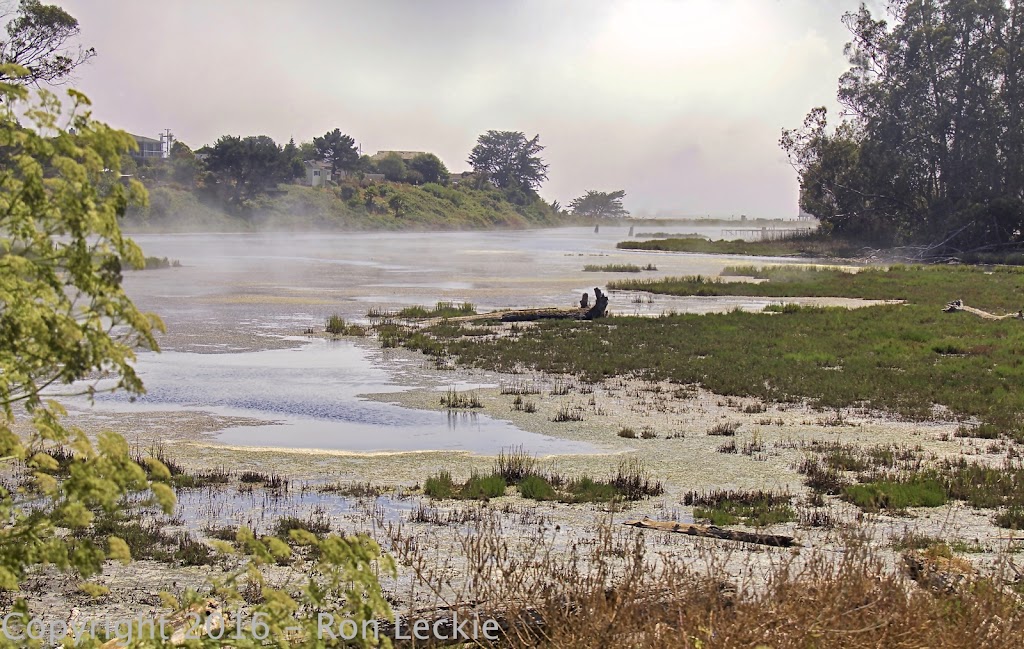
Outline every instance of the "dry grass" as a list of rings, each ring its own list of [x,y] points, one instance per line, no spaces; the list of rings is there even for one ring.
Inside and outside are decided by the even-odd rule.
[[[739,584],[723,579],[726,574],[707,553],[704,566],[685,563],[671,555],[649,557],[641,534],[623,534],[606,523],[595,538],[573,541],[567,552],[552,552],[554,540],[547,536],[515,549],[494,516],[483,515],[460,539],[462,559],[467,562],[465,579],[456,585],[444,570],[433,568],[397,530],[390,530],[403,563],[410,566],[417,582],[446,602],[474,602],[455,606],[457,610],[503,621],[507,625],[506,638],[490,647],[599,648],[610,647],[697,648],[770,647],[780,649],[818,647],[856,648],[944,648],[1021,646],[1024,614],[1016,595],[995,580],[982,580],[954,593],[925,590],[879,558],[871,544],[850,537],[840,554],[805,551],[806,555],[778,552],[760,576]]]

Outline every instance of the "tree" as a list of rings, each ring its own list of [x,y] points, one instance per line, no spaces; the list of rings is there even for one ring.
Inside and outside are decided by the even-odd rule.
[[[547,166],[538,154],[545,148],[539,144],[539,134],[528,140],[523,132],[489,130],[478,138],[478,142],[471,152],[468,160],[479,177],[487,179],[496,186],[505,189],[519,189],[531,192],[536,190],[547,178]]]
[[[612,218],[622,218],[628,216],[629,212],[623,208],[622,200],[625,195],[624,189],[608,193],[593,190],[589,190],[582,196],[577,198],[570,202],[569,207],[574,215],[589,217]]]
[[[38,0],[22,0],[6,26],[7,38],[0,41],[0,66],[7,64],[20,66],[25,69],[24,74],[0,73],[0,83],[37,85],[41,83],[58,84],[64,81],[75,69],[95,56],[94,48],[83,48],[74,44],[80,32],[78,21],[57,5],[44,5]],[[0,21],[12,15],[9,3],[2,3],[0,7]]]
[[[300,149],[295,143],[294,138],[290,138],[289,142],[283,148],[282,153],[289,171],[290,178],[293,179],[305,178],[305,169]]]
[[[800,176],[802,208],[816,215],[832,231],[886,245],[909,243],[923,244],[928,254],[947,255],[1017,246],[1024,242],[1024,117],[1022,110],[1024,69],[1024,3],[1017,0],[892,0],[887,9],[892,22],[877,20],[865,6],[843,17],[853,39],[845,49],[852,67],[839,80],[838,98],[844,109],[843,120],[833,129],[828,129],[825,108],[812,109],[801,129],[785,130],[780,142]]]
[[[174,493],[165,482],[150,482],[144,469],[132,459],[123,437],[107,433],[94,443],[79,430],[63,427],[60,406],[44,397],[47,388],[65,386],[64,392],[95,393],[95,384],[82,382],[92,376],[117,377],[116,388],[139,394],[143,387],[131,364],[137,348],[157,349],[154,331],[163,329],[159,318],[138,311],[122,288],[122,267],[143,265],[141,249],[120,233],[118,222],[129,205],[145,203],[145,191],[138,181],[117,182],[122,153],[135,145],[133,137],[91,120],[84,95],[69,91],[73,104],[69,121],[61,123],[60,104],[54,95],[43,91],[34,106],[22,85],[30,72],[10,66],[0,66],[4,78],[16,77],[16,83],[0,82],[0,204],[5,205],[0,220],[0,341],[0,462],[22,462],[34,475],[33,493],[40,497],[31,507],[19,506],[13,493],[0,486],[0,589],[16,590],[27,568],[46,563],[87,576],[98,573],[105,558],[128,559],[125,541],[111,537],[104,548],[86,539],[56,536],[55,526],[80,530],[90,525],[97,510],[114,511],[124,495],[149,489],[166,512],[174,507]],[[74,450],[64,480],[58,480],[59,465],[50,454],[60,447]],[[12,427],[22,410],[32,424],[27,437],[18,436]],[[152,477],[169,477],[166,469],[153,460],[149,466]],[[28,125],[18,125],[19,115]]]
[[[404,198],[399,194],[395,194],[388,201],[389,206],[393,211],[396,218],[400,217],[408,209],[408,205]]]
[[[428,153],[423,153],[415,156],[409,163],[409,169],[419,174],[422,178],[422,182],[428,183],[447,184],[449,179],[449,174],[448,170],[444,164],[436,155]]]
[[[384,174],[387,180],[395,182],[401,182],[406,179],[407,169],[405,162],[399,154],[395,153],[391,153],[375,163],[375,167],[379,173]]]
[[[239,204],[251,199],[275,183],[288,179],[290,171],[290,167],[280,147],[269,136],[251,136],[244,138],[236,136],[221,136],[213,146],[207,160],[207,167],[229,191],[229,197],[232,202]]]
[[[347,135],[341,133],[340,129],[334,129],[323,136],[314,138],[313,142],[319,159],[331,165],[332,174],[340,170],[350,170],[355,166],[359,158],[359,154],[354,139]]]
[[[103,432],[94,443],[84,432],[63,426],[60,407],[43,393],[55,385],[92,395],[95,391],[94,377],[116,378],[116,388],[140,395],[144,388],[132,365],[137,348],[158,350],[154,332],[163,328],[158,317],[139,312],[122,289],[122,267],[144,265],[141,249],[119,231],[119,220],[129,205],[145,203],[146,191],[138,181],[118,181],[120,156],[136,146],[132,136],[91,120],[84,95],[69,90],[74,106],[66,123],[59,103],[51,93],[39,92],[40,101],[30,103],[23,83],[0,84],[0,275],[0,464],[21,463],[34,478],[23,493],[13,493],[0,483],[0,591],[16,592],[27,570],[46,565],[87,577],[101,572],[105,560],[131,561],[128,543],[114,535],[101,538],[93,522],[98,513],[122,511],[134,503],[157,504],[169,515],[175,506],[168,468],[154,458],[135,459],[122,436]],[[356,628],[391,613],[376,574],[395,575],[394,562],[366,535],[318,537],[304,530],[292,530],[288,541],[309,548],[317,581],[295,598],[264,583],[261,568],[288,559],[292,551],[286,542],[272,537],[257,538],[248,528],[240,528],[234,546],[220,541],[217,552],[246,560],[237,572],[210,585],[224,602],[241,602],[236,577],[244,574],[261,588],[266,600],[248,611],[253,624],[238,635],[237,646],[264,646],[260,634],[285,647],[285,627],[296,627],[298,637],[317,638],[318,612],[355,623]],[[21,598],[5,608],[3,646],[26,646],[7,634],[29,619],[27,604]],[[163,592],[160,599],[179,615],[201,598],[191,590],[180,599]],[[219,638],[190,641],[190,646],[221,647]],[[99,596],[106,590],[96,583],[84,583],[81,590]],[[0,65],[0,75],[28,74],[24,69]],[[377,645],[371,634],[354,639],[357,646]],[[135,646],[167,646],[144,636]],[[21,418],[27,419],[27,435],[14,432]],[[78,637],[75,644],[98,646],[92,637]],[[57,449],[64,451],[60,464],[53,456]]]

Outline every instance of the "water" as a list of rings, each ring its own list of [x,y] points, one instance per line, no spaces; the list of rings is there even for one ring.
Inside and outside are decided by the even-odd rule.
[[[148,392],[134,404],[123,395],[100,396],[97,409],[113,413],[137,410],[200,411],[265,420],[273,423],[217,430],[215,440],[225,445],[365,452],[458,450],[487,455],[516,444],[539,455],[601,452],[595,446],[528,432],[485,415],[418,410],[360,397],[365,394],[395,392],[417,387],[415,372],[402,372],[395,363],[382,363],[380,350],[346,341],[309,340],[295,336],[308,327],[321,328],[327,316],[336,313],[351,321],[365,321],[368,308],[392,309],[414,304],[431,305],[438,301],[471,301],[482,311],[504,308],[574,305],[582,292],[631,274],[587,273],[584,264],[656,264],[658,271],[642,273],[643,277],[694,274],[714,275],[738,259],[731,257],[616,250],[615,243],[626,238],[627,228],[602,227],[597,235],[589,228],[475,233],[249,234],[146,235],[136,237],[146,254],[180,260],[184,267],[126,274],[125,286],[139,308],[162,315],[169,331],[161,337],[162,355],[142,353],[136,365]],[[612,294],[613,312],[652,314],[670,310],[704,312],[735,307],[760,308],[767,302],[749,298],[651,298],[651,302],[632,304],[629,294]],[[717,238],[720,229],[695,230]]]

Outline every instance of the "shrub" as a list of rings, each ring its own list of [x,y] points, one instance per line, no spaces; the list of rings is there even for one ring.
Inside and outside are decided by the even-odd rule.
[[[463,498],[486,500],[504,495],[507,487],[505,479],[499,475],[480,476],[476,474],[472,474],[461,490],[460,496]]]
[[[533,500],[543,501],[555,499],[556,495],[555,491],[551,485],[544,479],[535,475],[530,475],[520,482],[518,486],[520,494],[525,498]]]
[[[442,470],[438,475],[427,478],[424,485],[424,494],[434,499],[449,499],[453,497],[455,492],[451,475],[448,471]]]

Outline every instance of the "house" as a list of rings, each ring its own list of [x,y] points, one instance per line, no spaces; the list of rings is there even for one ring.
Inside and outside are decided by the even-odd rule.
[[[392,154],[398,155],[403,161],[407,163],[417,156],[425,154],[427,152],[417,151],[402,151],[382,150],[371,156],[371,160],[376,161],[382,160]]]
[[[131,134],[138,146],[138,151],[131,152],[131,156],[137,160],[142,159],[161,159],[165,157],[163,141],[159,139],[155,139]]]
[[[324,186],[331,177],[331,166],[320,161],[310,161],[308,160],[303,162],[306,174],[305,179],[305,185],[313,187]]]

